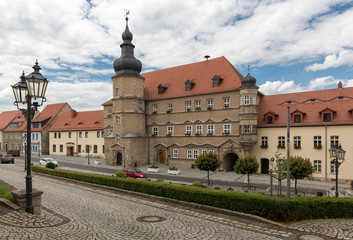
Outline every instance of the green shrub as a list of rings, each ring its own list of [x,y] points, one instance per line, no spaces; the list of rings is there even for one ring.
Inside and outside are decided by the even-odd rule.
[[[164,179],[159,178],[158,177],[157,182],[164,182]]]
[[[14,196],[8,191],[8,186],[0,186],[0,198],[3,198],[8,200],[12,202],[16,201],[15,200]]]
[[[159,166],[154,164],[152,165],[151,165],[147,168],[159,168]]]
[[[57,168],[56,167],[56,165],[54,163],[50,162],[49,161],[46,165],[46,168],[53,169]]]
[[[115,174],[116,177],[125,178],[127,178],[127,176],[125,172],[121,171],[116,171]]]
[[[173,167],[169,167],[169,170],[177,171],[179,169],[177,167],[171,166]]]
[[[201,182],[197,181],[196,181],[192,183],[193,186],[198,187],[202,187],[202,186]]]
[[[200,188],[149,181],[137,181],[127,178],[118,178],[114,176],[107,176],[69,171],[44,168],[39,166],[34,166],[32,171],[77,180],[132,191],[184,201],[190,202],[256,215],[273,220],[282,221],[293,221],[307,219],[336,218],[352,218],[353,214],[353,198],[347,198],[311,197],[297,197],[285,198],[271,197],[259,194],[217,190],[206,188]]]

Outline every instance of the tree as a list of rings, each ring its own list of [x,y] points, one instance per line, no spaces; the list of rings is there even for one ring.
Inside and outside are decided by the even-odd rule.
[[[286,171],[283,171],[283,169],[282,165],[286,165],[287,160],[285,159],[287,158],[282,157],[281,153],[277,150],[275,154],[275,163],[273,167],[274,173],[275,173],[274,177],[278,180],[278,196],[282,196],[282,180],[286,179],[287,177]]]
[[[220,167],[220,161],[216,154],[215,154],[211,152],[207,154],[203,154],[199,155],[195,161],[195,166],[202,171],[207,171],[208,185],[209,187],[210,183],[209,176],[209,171],[214,171],[218,168]]]
[[[297,180],[299,179],[303,179],[306,177],[307,177],[312,174],[314,170],[309,158],[304,158],[300,156],[291,156],[290,159],[290,175],[292,179],[295,179],[295,195],[297,195]],[[287,169],[287,165],[282,163],[281,168],[286,171]]]
[[[259,164],[256,159],[255,156],[245,156],[247,157],[242,157],[238,159],[238,160],[233,168],[236,173],[241,174],[247,174],[248,182],[248,189],[250,189],[250,174],[256,173],[258,171],[259,165]]]

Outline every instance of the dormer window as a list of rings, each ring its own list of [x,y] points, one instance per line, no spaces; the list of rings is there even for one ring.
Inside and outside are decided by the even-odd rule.
[[[266,116],[266,124],[273,124],[273,116]]]
[[[223,79],[220,77],[220,76],[216,75],[212,78],[213,86],[214,87],[218,87],[221,83]]]
[[[325,109],[321,111],[320,110],[320,114],[322,114],[322,122],[332,122],[333,120],[333,114],[337,112],[331,109],[327,108]]]
[[[296,124],[298,123],[302,123],[303,119],[306,114],[307,113],[300,111],[302,110],[297,109],[291,113],[292,119],[291,121],[294,121],[292,122]]]
[[[185,83],[185,91],[191,91],[193,87],[195,84],[196,83],[194,83],[189,80],[188,79]]]
[[[275,118],[275,117],[279,115],[273,112],[266,112],[268,113],[264,114],[264,120],[267,125],[270,125],[274,124]]]
[[[158,95],[163,94],[164,94],[165,90],[166,92],[167,87],[164,87],[164,86],[160,84],[158,87]]]
[[[294,119],[294,123],[301,123],[301,114],[295,114],[294,117],[293,121]]]
[[[83,125],[83,122],[79,122],[78,125]]]

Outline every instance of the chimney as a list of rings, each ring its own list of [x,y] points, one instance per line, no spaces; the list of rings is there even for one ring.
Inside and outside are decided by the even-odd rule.
[[[343,82],[339,81],[338,86],[338,90],[342,90],[343,86],[342,88],[342,83]]]
[[[76,117],[77,113],[75,110],[72,110],[71,113],[71,118],[74,119],[72,118]]]

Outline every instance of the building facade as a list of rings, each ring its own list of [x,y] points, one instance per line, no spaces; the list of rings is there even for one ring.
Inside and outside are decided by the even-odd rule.
[[[73,111],[63,113],[62,115],[49,130],[49,140],[50,146],[49,153],[54,155],[77,156],[85,156],[89,155],[97,157],[104,157],[104,127],[103,110],[97,111],[76,112],[74,109]]]
[[[22,113],[18,110],[14,111],[6,111],[1,113],[0,116],[0,152],[6,152],[11,149],[11,144],[9,143],[10,139],[10,134],[4,132],[4,131],[15,118],[21,114]]]

